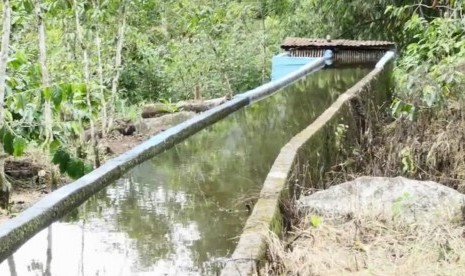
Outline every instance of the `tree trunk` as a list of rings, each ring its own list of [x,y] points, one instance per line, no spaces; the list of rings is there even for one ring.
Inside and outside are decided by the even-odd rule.
[[[267,58],[266,53],[266,26],[265,22],[266,18],[265,9],[265,4],[264,0],[262,0],[261,5],[261,13],[262,21],[261,19],[262,29],[262,37],[263,35],[262,42],[263,64],[262,67],[262,84],[265,83],[266,77]]]
[[[100,90],[101,103],[102,107],[101,120],[102,137],[105,137],[105,131],[107,128],[107,105],[105,97],[104,89],[103,70],[101,55],[101,43],[99,31],[99,29],[97,26],[96,32],[95,41],[97,53],[98,64],[97,71],[98,69],[98,74]]]
[[[3,29],[1,49],[0,60],[0,129],[4,126],[4,105],[6,82],[5,84],[6,74],[6,70],[8,58],[9,50],[9,44],[11,29],[11,9],[9,0],[3,0]],[[0,204],[0,208],[7,208],[9,204],[9,200],[11,185],[5,176],[4,168],[5,156],[2,141],[0,141]]]
[[[102,138],[105,137],[107,126],[108,122],[107,117],[108,108],[107,103],[105,96],[103,71],[102,58],[101,44],[100,33],[99,18],[97,18],[95,24],[95,40],[94,42],[96,47],[97,59],[97,66],[98,82],[100,87],[99,89],[101,101],[101,134]],[[95,10],[100,11],[99,1],[93,0],[92,2]]]
[[[116,95],[118,88],[119,79],[121,71],[122,55],[122,50],[124,43],[124,39],[126,23],[126,13],[125,0],[122,0],[121,9],[122,9],[121,14],[121,21],[118,29],[118,33],[116,49],[115,58],[115,74],[112,81],[111,97],[109,105],[110,107],[110,113],[108,121],[108,127],[106,131],[109,132],[112,126],[113,119],[111,117],[115,117],[115,107]]]
[[[86,87],[86,102],[88,109],[90,127],[91,135],[91,140],[94,158],[94,166],[99,168],[100,164],[98,149],[98,142],[97,138],[95,134],[95,126],[92,112],[90,84],[89,62],[88,53],[83,37],[81,29],[82,27],[79,20],[79,15],[77,1],[75,0],[74,1],[75,18],[77,38],[82,50],[83,58],[83,68]]]
[[[44,106],[44,139],[45,137],[44,145],[48,145],[53,140],[52,123],[51,95],[50,88],[50,79],[47,65],[46,60],[46,45],[45,26],[41,6],[41,1],[37,0],[35,5],[37,18],[38,18],[38,26],[39,48],[39,61],[41,69],[42,80],[42,84],[44,91],[44,97],[45,101]]]

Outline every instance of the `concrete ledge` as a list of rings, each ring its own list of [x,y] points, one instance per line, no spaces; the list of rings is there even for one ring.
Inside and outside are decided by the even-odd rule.
[[[157,135],[127,152],[108,161],[104,165],[70,184],[62,187],[48,195],[16,217],[0,225],[0,263],[4,260],[21,246],[25,242],[38,232],[84,202],[90,197],[135,166],[168,149],[204,128],[209,126],[232,113],[251,103],[272,95],[282,88],[304,76],[320,69],[324,66],[324,59],[321,58],[278,80],[268,83],[250,91],[236,96],[232,100],[205,112]]]
[[[252,212],[245,225],[243,234],[241,235],[237,246],[232,256],[225,266],[221,273],[222,276],[245,275],[258,275],[259,263],[264,257],[266,250],[266,242],[265,238],[270,231],[278,232],[277,226],[281,220],[281,216],[279,208],[279,203],[285,192],[287,183],[294,165],[297,162],[299,150],[319,131],[338,114],[341,109],[353,98],[369,85],[384,69],[387,63],[392,60],[395,56],[393,52],[387,52],[372,71],[356,84],[342,95],[312,123],[305,129],[291,139],[281,150],[266,178],[258,200]]]

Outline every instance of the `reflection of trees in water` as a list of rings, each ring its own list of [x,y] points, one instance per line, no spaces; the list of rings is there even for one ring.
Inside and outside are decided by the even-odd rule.
[[[80,263],[79,267],[80,273],[81,276],[84,276],[84,263],[85,237],[85,227],[86,221],[85,218],[82,222],[81,229],[81,250]],[[78,274],[79,276],[79,271]]]
[[[8,257],[8,262],[10,273],[11,276],[18,276],[16,269],[16,265],[14,259],[14,255],[10,255],[12,256]]]
[[[52,248],[52,226],[50,225],[47,229],[47,237],[46,260],[45,267],[44,269],[44,264],[40,261],[33,259],[32,259],[30,264],[28,266],[28,270],[32,272],[32,271],[36,271],[40,274],[36,274],[38,275],[47,276],[51,276]],[[10,275],[13,276],[17,276],[16,265],[14,259],[14,254],[8,258],[8,263],[10,271]]]
[[[116,207],[118,216],[116,218],[117,229],[128,234],[130,238],[134,239],[135,244],[139,252],[142,266],[149,266],[155,260],[159,258],[165,258],[169,252],[170,247],[170,243],[166,236],[169,234],[169,219],[166,215],[156,212],[157,207],[155,203],[151,198],[153,191],[149,190],[145,187],[134,181],[132,177],[128,176],[128,185],[125,185],[127,188],[118,202]],[[140,205],[141,202],[145,202],[145,206]],[[167,198],[169,196],[165,194],[163,197]]]
[[[52,226],[51,224],[48,228],[47,235],[47,249],[46,254],[47,258],[46,261],[46,266],[45,271],[43,275],[46,276],[51,276],[51,271],[52,253],[52,237],[53,235],[52,230]]]
[[[169,259],[179,246],[186,246],[190,252],[190,256],[198,267],[203,267],[207,261],[213,258],[226,255],[234,246],[234,237],[239,234],[248,215],[245,209],[234,210],[238,196],[258,190],[280,149],[290,138],[316,118],[339,94],[347,89],[365,74],[368,70],[346,69],[342,70],[324,70],[287,87],[282,92],[239,111],[198,133],[166,152],[134,169],[114,186],[96,195],[80,208],[81,214],[67,217],[72,220],[81,218],[100,217],[109,220],[117,230],[128,234],[138,251],[140,268],[149,267],[161,259]],[[200,238],[187,239],[184,245],[176,243],[175,233],[181,227],[187,228],[194,224],[200,234]]]
[[[155,166],[170,166],[181,163],[187,165],[189,172],[194,171],[197,179],[204,179],[206,183],[210,179],[218,179],[217,185],[229,185],[229,181],[221,181],[232,176],[226,172],[232,171],[237,174],[245,172],[241,178],[255,179],[247,176],[257,175],[257,171],[268,171],[270,160],[274,159],[276,153],[289,138],[316,117],[340,92],[345,90],[364,74],[366,70],[345,69],[337,71],[322,71],[289,87],[285,91],[236,113],[226,120],[220,121],[212,127],[187,140],[173,150],[152,160]],[[341,87],[336,90],[326,88],[334,86]]]

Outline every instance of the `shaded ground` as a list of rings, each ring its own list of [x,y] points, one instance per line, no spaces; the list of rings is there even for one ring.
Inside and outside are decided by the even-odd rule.
[[[5,167],[6,178],[12,183],[13,191],[10,197],[10,206],[9,210],[0,209],[0,223],[1,223],[8,219],[17,215],[17,214],[30,206],[43,196],[51,191],[50,179],[50,174],[47,170],[45,165],[33,158],[35,153],[30,153],[23,158],[17,159],[10,158],[6,160]]]
[[[34,188],[30,187],[28,188],[15,186],[15,189],[12,194],[10,200],[10,210],[6,210],[0,209],[0,224],[11,218],[15,216],[22,211],[29,207],[36,202],[42,197],[50,192],[50,187],[44,187]]]

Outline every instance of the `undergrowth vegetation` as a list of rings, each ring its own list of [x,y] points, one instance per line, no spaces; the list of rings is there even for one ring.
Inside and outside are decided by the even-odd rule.
[[[410,20],[405,23],[404,32],[414,40],[400,54],[393,75],[394,90],[392,104],[383,110],[387,115],[379,114],[372,116],[380,119],[373,123],[376,127],[372,130],[370,142],[358,145],[356,150],[342,158],[357,160],[344,168],[344,180],[350,179],[359,175],[395,176],[401,175],[426,180],[434,180],[465,193],[465,160],[463,159],[465,135],[464,127],[465,89],[465,20],[462,15],[463,3],[458,1],[455,6],[449,6],[443,16],[428,20],[417,13],[413,13]],[[386,11],[400,16],[406,10],[401,8]],[[331,173],[331,178],[336,175]]]

